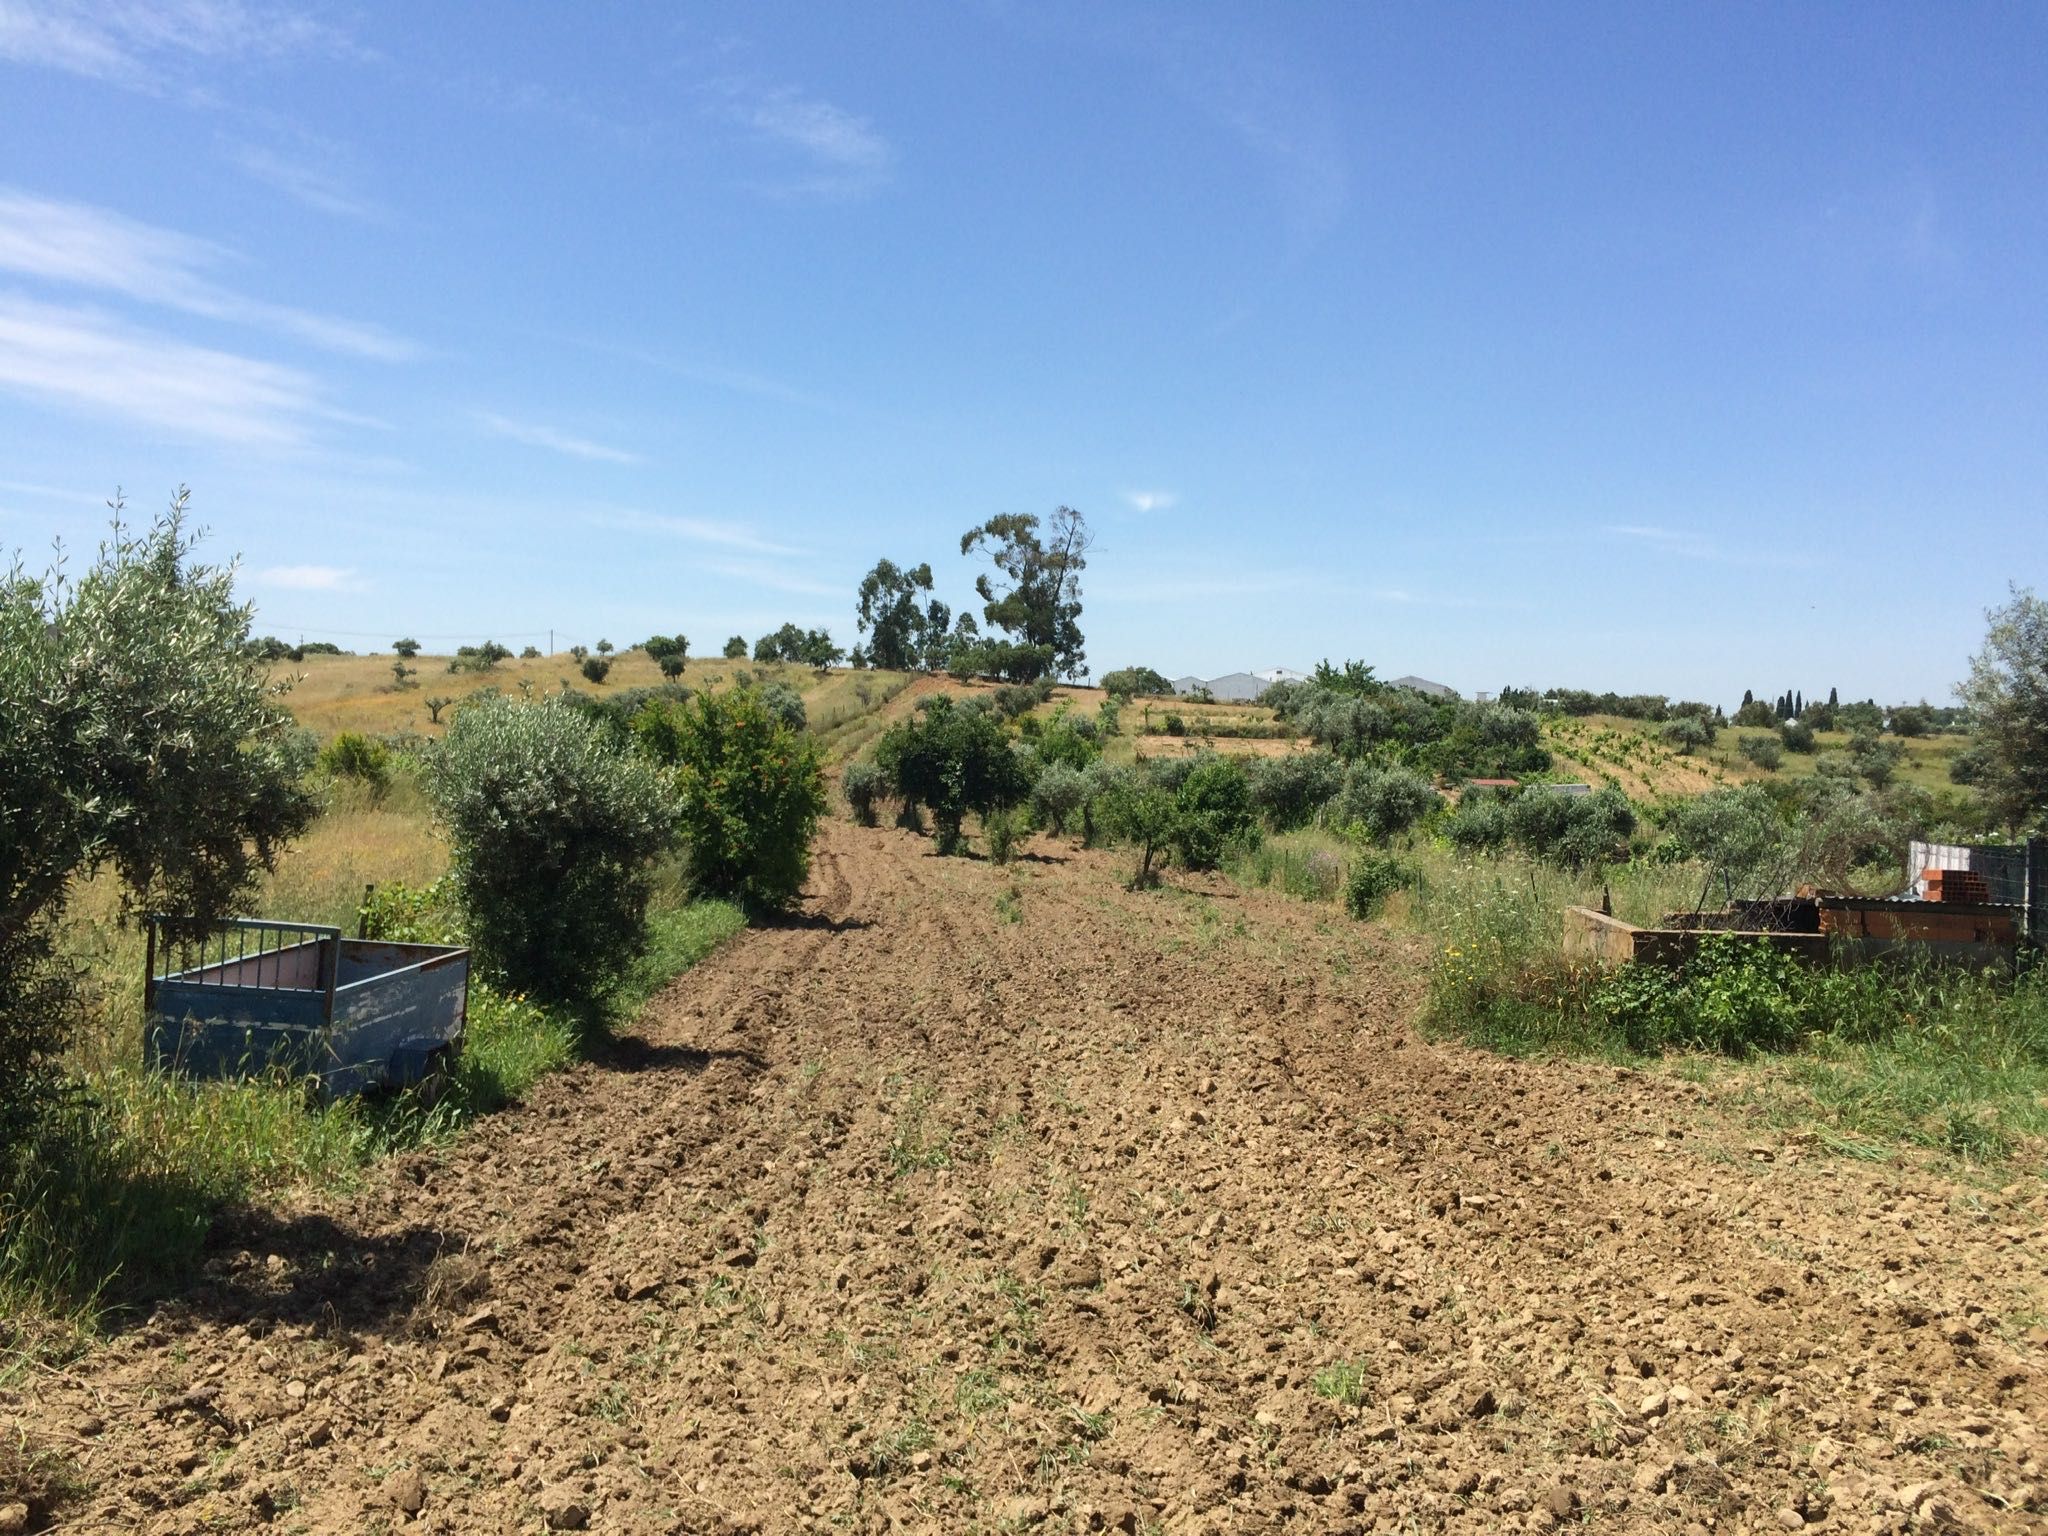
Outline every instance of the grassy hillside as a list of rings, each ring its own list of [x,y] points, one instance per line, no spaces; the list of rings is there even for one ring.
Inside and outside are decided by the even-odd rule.
[[[440,733],[426,702],[430,699],[458,700],[488,687],[513,696],[525,691],[537,696],[566,686],[601,696],[665,681],[655,661],[638,650],[616,654],[605,682],[596,684],[582,676],[579,660],[566,654],[502,661],[487,672],[448,671],[449,657],[421,655],[408,664],[418,671],[401,686],[394,678],[391,656],[310,656],[298,663],[278,663],[272,676],[291,685],[286,699],[297,719],[324,742],[344,729],[385,736],[411,731],[430,737]],[[817,669],[711,658],[690,660],[679,682],[696,691],[730,685],[736,674],[784,682],[804,696],[809,722],[837,755],[846,730],[877,711],[912,681],[909,673]]]

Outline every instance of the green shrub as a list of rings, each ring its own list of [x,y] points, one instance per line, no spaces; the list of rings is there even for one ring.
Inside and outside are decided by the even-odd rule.
[[[1488,791],[1467,790],[1460,798],[1453,813],[1441,823],[1442,833],[1453,847],[1466,854],[1493,853],[1505,846],[1510,836],[1508,812],[1500,797]]]
[[[1906,749],[1899,741],[1882,739],[1873,735],[1852,738],[1850,753],[1858,773],[1875,788],[1883,789],[1891,783],[1906,756]]]
[[[1176,712],[1168,712],[1165,717],[1163,725],[1163,734],[1174,737],[1184,737],[1187,732],[1186,724],[1182,716]]]
[[[816,824],[827,805],[818,745],[769,708],[765,697],[748,688],[700,694],[691,706],[668,706],[636,723],[636,733],[651,752],[674,767],[693,882],[700,893],[731,898],[754,910],[777,910],[795,900],[807,876]]]
[[[801,694],[789,684],[779,681],[771,681],[759,689],[760,705],[780,723],[795,731],[803,731],[807,724],[807,710]]]
[[[587,1012],[619,978],[643,944],[653,859],[675,844],[675,796],[654,765],[609,743],[596,723],[558,701],[530,704],[495,697],[462,709],[428,768],[428,787],[450,837],[452,879],[479,964],[513,989]]]
[[[1811,725],[1799,720],[1785,722],[1781,730],[1782,744],[1788,752],[1811,754],[1817,750],[1817,739],[1815,730]]]
[[[983,833],[990,861],[999,865],[1006,865],[1011,862],[1023,835],[1019,817],[1013,809],[994,810],[983,818]]]
[[[996,688],[991,697],[995,709],[1006,718],[1015,719],[1027,714],[1050,697],[1051,683],[1049,679],[1040,679],[1031,683],[1005,684]]]
[[[611,670],[612,662],[608,656],[598,655],[590,655],[581,659],[581,672],[586,679],[594,683],[603,683]]]
[[[878,824],[880,803],[889,793],[888,775],[873,762],[856,762],[847,765],[842,774],[841,785],[842,794],[860,825],[872,827]]]
[[[1344,786],[1344,764],[1327,752],[1313,751],[1254,759],[1246,770],[1252,805],[1274,831],[1293,830],[1309,824]]]
[[[1956,753],[1949,764],[1948,775],[1950,782],[1959,786],[1976,786],[1982,783],[1993,767],[1990,749],[1980,743],[1972,743]]]
[[[1035,816],[1057,836],[1064,836],[1067,823],[1082,808],[1089,797],[1090,781],[1085,771],[1062,762],[1052,762],[1043,767],[1032,787],[1030,801]]]
[[[384,743],[358,732],[345,731],[336,735],[319,753],[318,764],[330,777],[356,779],[381,792],[388,788],[390,780],[390,752]]]
[[[1190,870],[1211,870],[1218,867],[1229,844],[1251,832],[1253,824],[1249,786],[1243,769],[1235,759],[1204,753],[1187,774],[1176,793],[1177,818],[1170,842],[1180,864]]]
[[[1697,860],[1724,878],[1724,889],[1744,898],[1780,895],[1788,874],[1789,844],[1788,829],[1772,796],[1759,786],[1715,790],[1677,803],[1668,817],[1671,848],[1681,857]]]
[[[1374,842],[1384,845],[1412,828],[1440,803],[1441,797],[1426,777],[1411,770],[1362,762],[1350,767],[1332,813],[1341,824],[1357,827]]]
[[[1112,837],[1137,849],[1140,858],[1130,882],[1133,889],[1147,888],[1157,882],[1157,863],[1179,827],[1179,810],[1175,795],[1135,774],[1113,779],[1097,803],[1096,813],[1103,829]]]
[[[1194,756],[1176,755],[1141,762],[1142,773],[1147,782],[1176,795],[1200,759]]]
[[[1100,755],[1095,738],[1095,722],[1087,718],[1064,714],[1036,734],[1033,743],[1041,762],[1047,764],[1059,763],[1074,769],[1084,769]]]
[[[1593,1014],[1619,1032],[1631,1050],[1650,1053],[1676,1047],[1740,1056],[1759,1050],[1784,1050],[1796,1044],[1801,1036],[1809,978],[1795,961],[1765,944],[1718,934],[1706,940],[1682,970],[1639,965],[1618,966],[1604,976],[1590,998]]]
[[[959,847],[961,821],[968,812],[983,814],[1019,803],[1029,791],[1029,780],[999,720],[989,712],[942,697],[931,700],[920,717],[898,723],[883,734],[875,757],[911,810],[920,805],[930,808],[942,850],[951,851]]]
[[[1932,733],[1935,728],[1933,712],[1926,704],[1900,706],[1893,710],[1888,724],[1891,731],[1899,737],[1923,737]]]
[[[1412,886],[1417,880],[1412,868],[1393,856],[1378,852],[1364,852],[1353,860],[1344,888],[1345,906],[1352,917],[1364,922],[1376,916],[1392,892]]]
[[[1507,830],[1514,843],[1532,856],[1571,870],[1580,870],[1624,859],[1636,822],[1635,810],[1624,794],[1611,786],[1589,795],[1567,794],[1541,786],[1531,786],[1521,791],[1507,806]]]
[[[1139,773],[1132,767],[1112,764],[1099,759],[1085,770],[1086,796],[1080,806],[1083,846],[1093,847],[1108,829],[1099,813],[1110,795],[1139,780]]]
[[[1775,771],[1782,766],[1784,759],[1784,745],[1777,736],[1747,735],[1740,738],[1739,749],[1743,757],[1766,771]]]
[[[748,654],[748,645],[744,636],[734,634],[725,644],[722,651],[723,658],[728,660],[745,659]]]

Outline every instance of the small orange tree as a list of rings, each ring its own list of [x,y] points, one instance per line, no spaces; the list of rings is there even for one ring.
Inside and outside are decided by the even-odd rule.
[[[691,704],[651,703],[634,719],[633,732],[642,750],[674,770],[693,881],[700,893],[731,898],[754,910],[779,910],[794,901],[808,874],[811,841],[827,800],[817,743],[776,715],[752,688],[700,694]]]

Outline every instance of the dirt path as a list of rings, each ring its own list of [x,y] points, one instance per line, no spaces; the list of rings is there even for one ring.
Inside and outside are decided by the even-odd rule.
[[[1409,1030],[1419,966],[1400,940],[1258,892],[1124,893],[1119,862],[1050,845],[1011,871],[933,856],[920,838],[829,825],[801,920],[743,936],[661,997],[613,1060],[569,1072],[449,1150],[381,1167],[359,1194],[224,1227],[207,1285],[67,1371],[26,1381],[0,1412],[69,1447],[90,1487],[59,1516],[75,1530],[855,1531],[1637,1530],[2048,1529],[2048,1397],[2040,1182],[1980,1190],[1923,1173],[1814,1157],[1721,1119],[1682,1082],[1602,1067],[1529,1066],[1423,1043]]]

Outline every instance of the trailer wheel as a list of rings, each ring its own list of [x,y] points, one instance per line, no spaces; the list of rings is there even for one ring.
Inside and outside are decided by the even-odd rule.
[[[432,1110],[454,1089],[454,1052],[452,1047],[444,1046],[436,1049],[428,1055],[421,1075],[414,1086],[416,1100],[422,1108]]]

